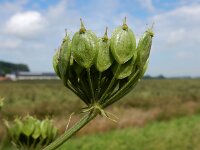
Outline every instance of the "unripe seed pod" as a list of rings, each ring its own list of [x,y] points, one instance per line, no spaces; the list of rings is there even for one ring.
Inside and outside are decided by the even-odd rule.
[[[143,67],[142,72],[141,70],[141,74],[140,77],[141,75],[141,79],[144,75],[148,67],[148,65],[149,61],[147,60]]]
[[[133,69],[133,65],[135,61],[134,62],[134,58],[132,58],[132,59],[125,63],[121,65],[120,64],[120,69],[117,71],[116,71],[119,64],[116,62],[115,63],[112,68],[113,74],[116,74],[115,78],[119,79],[123,79],[127,77],[131,74]]]
[[[137,50],[139,57],[138,55],[139,59],[139,65],[142,65],[143,66],[146,62],[149,57],[151,47],[152,43],[152,39],[154,34],[152,30],[152,28],[151,28],[147,30],[140,39],[138,45]]]
[[[22,132],[23,126],[22,122],[18,119],[17,120],[16,118],[14,127],[11,131],[13,132],[10,132],[14,139],[15,138],[17,141],[19,139],[20,135],[23,131]]]
[[[78,33],[77,31],[74,35],[72,41],[72,51],[73,57],[77,63],[83,67],[88,69],[89,68],[93,65],[95,57],[96,57],[97,51],[97,38],[95,34],[92,31],[86,30],[83,24],[82,19],[81,21],[81,28]]]
[[[32,137],[36,140],[40,135],[41,130],[40,129],[40,121],[37,120],[35,123],[35,129],[33,134]]]
[[[60,75],[64,83],[65,83],[65,82],[67,79],[67,74],[69,73],[67,73],[69,70],[70,61],[71,51],[71,41],[69,36],[67,35],[66,34],[65,38],[64,38],[60,48],[59,56],[58,60],[58,64]]]
[[[98,40],[98,52],[96,60],[96,67],[98,71],[102,72],[108,69],[112,64],[113,60],[110,50],[110,40],[108,38],[107,33],[107,29],[106,27],[106,31],[104,35],[101,39]]]
[[[56,52],[54,56],[53,57],[53,66],[54,70],[58,77],[59,76],[60,78],[60,73],[58,64],[59,62],[59,51],[61,50],[56,50]]]
[[[46,119],[42,121],[40,125],[41,135],[44,139],[48,136],[48,131],[49,121]]]
[[[28,137],[33,133],[35,127],[34,124],[35,121],[34,118],[30,117],[27,117],[24,121],[24,123],[22,128],[22,130],[23,128],[22,133]]]
[[[133,31],[129,28],[128,27],[126,23],[126,17],[122,26],[115,29],[111,37],[111,51],[115,59],[119,64],[123,64],[130,60],[136,52],[136,42],[135,37]]]

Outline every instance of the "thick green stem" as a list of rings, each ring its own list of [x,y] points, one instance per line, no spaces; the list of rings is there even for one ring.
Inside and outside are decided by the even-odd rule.
[[[42,150],[54,150],[59,147],[64,143],[78,131],[93,119],[98,115],[95,113],[89,113],[87,114],[72,127],[68,130],[62,135],[57,139],[45,148]]]

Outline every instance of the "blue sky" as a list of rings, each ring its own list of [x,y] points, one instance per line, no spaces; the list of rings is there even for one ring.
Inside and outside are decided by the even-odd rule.
[[[46,72],[52,72],[52,57],[55,51],[59,46],[65,33],[63,29],[67,28],[72,37],[74,32],[78,31],[80,24],[79,19],[82,18],[87,28],[93,30],[98,36],[102,36],[107,25],[109,27],[109,36],[114,28],[122,24],[122,20],[126,16],[129,27],[133,29],[138,40],[148,26],[149,27],[155,21],[154,33],[155,32],[151,54],[149,67],[147,73],[154,76],[162,74],[169,77],[172,76],[200,76],[200,50],[199,46],[200,42],[200,0],[121,0],[36,0],[0,0],[0,60],[8,61],[16,63],[24,63],[28,65],[32,71],[37,72],[41,71]]]

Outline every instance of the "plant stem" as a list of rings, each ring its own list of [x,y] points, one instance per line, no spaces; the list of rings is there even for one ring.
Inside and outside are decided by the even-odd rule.
[[[110,96],[112,97],[108,98],[106,102],[102,105],[104,109],[106,106],[107,108],[107,106],[112,104],[113,103],[117,100],[118,100],[125,95],[130,91],[131,88],[132,90],[131,86],[135,86],[139,81],[140,76],[139,71],[141,70],[137,70],[133,75],[129,81],[120,89],[117,91],[112,95]]]
[[[112,79],[109,85],[99,100],[99,101],[102,105],[105,101],[105,98],[114,84],[116,80],[116,76],[117,76],[121,66],[120,63],[117,67],[115,74]]]
[[[96,99],[100,98],[99,97],[101,85],[102,72],[99,72],[98,83],[98,85],[96,95]]]
[[[89,85],[92,96],[92,100],[91,98],[92,101],[91,101],[93,105],[95,101],[95,98],[94,94],[93,85],[91,79],[90,69],[91,68],[87,69],[87,73]]]
[[[68,130],[62,135],[49,145],[45,148],[42,150],[54,150],[60,146],[64,143],[72,136],[83,127],[93,119],[97,116],[97,113],[93,113],[91,112],[87,114],[72,127]]]
[[[69,83],[65,86],[72,91],[85,102],[87,102],[87,97],[86,99],[85,95],[83,95],[80,91],[78,92],[75,90],[73,86]]]

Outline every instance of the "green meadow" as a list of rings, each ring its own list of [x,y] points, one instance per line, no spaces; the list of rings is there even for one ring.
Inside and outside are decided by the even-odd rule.
[[[153,79],[149,80],[142,80],[134,90],[118,102],[105,110],[110,112],[118,117],[117,124],[105,118],[99,117],[97,118],[80,131],[77,135],[64,145],[62,146],[62,150],[68,149],[73,150],[80,149],[87,150],[91,149],[96,150],[104,149],[115,150],[167,150],[171,149],[176,150],[196,150],[200,149],[200,145],[198,141],[200,141],[200,89],[200,79],[166,79],[164,80]],[[54,120],[54,124],[58,127],[60,133],[64,132],[70,114],[85,106],[76,95],[63,86],[61,82],[56,80],[45,80],[41,81],[19,81],[13,82],[9,81],[5,82],[0,82],[0,97],[5,97],[5,105],[0,116],[7,120],[12,120],[17,116],[24,116],[28,114],[33,115],[41,119],[48,117]],[[6,134],[2,120],[0,126],[0,137],[1,145],[8,145],[10,150],[11,149],[8,143],[3,140]],[[74,115],[70,122],[70,126],[78,120],[82,115]]]
[[[177,118],[167,122],[165,121],[152,123],[142,128],[137,127],[111,131],[103,134],[99,134],[88,136],[84,136],[79,138],[75,138],[71,140],[60,148],[60,150],[64,150],[68,149],[73,150],[91,150],[89,149],[96,150],[200,150],[200,115],[193,115],[195,116]]]

